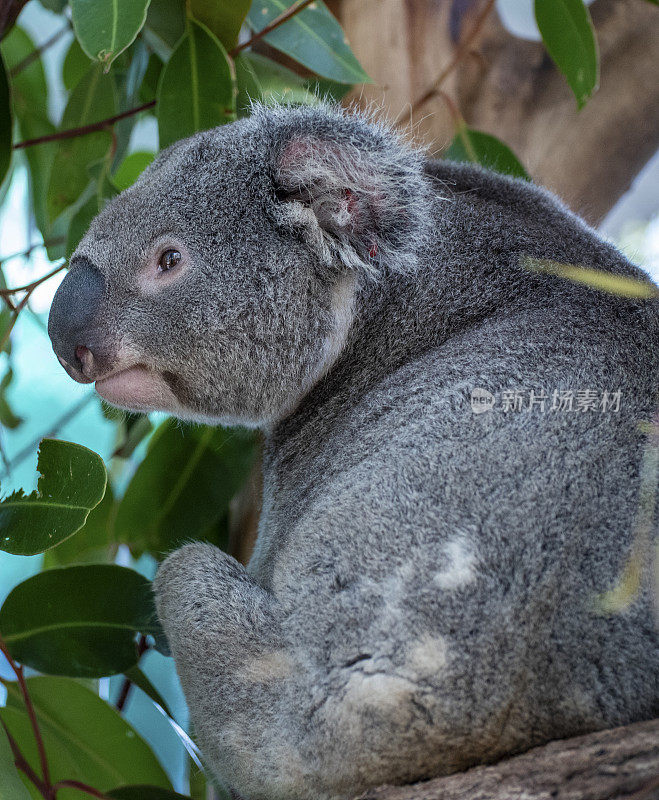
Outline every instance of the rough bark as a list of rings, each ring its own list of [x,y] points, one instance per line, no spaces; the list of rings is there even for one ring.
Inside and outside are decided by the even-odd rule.
[[[514,150],[534,178],[562,196],[570,206],[596,224],[630,185],[635,176],[659,146],[659,83],[654,77],[659,59],[659,8],[641,0],[598,0],[590,8],[601,52],[601,86],[580,113],[565,80],[548,57],[542,44],[516,38],[504,29],[495,11],[489,14],[467,54],[442,84],[442,90],[452,97],[469,125],[498,136]],[[485,0],[335,0],[332,6],[342,22],[351,45],[375,83],[356,94],[357,104],[376,103],[395,119],[400,113],[409,120],[410,105],[428,90],[469,32]],[[416,109],[411,117],[421,136],[439,154],[453,138],[453,124],[442,97],[436,96]]]
[[[465,772],[405,787],[381,787],[362,794],[357,800],[624,800],[659,800],[659,719],[560,741],[556,741],[491,766],[476,767]]]

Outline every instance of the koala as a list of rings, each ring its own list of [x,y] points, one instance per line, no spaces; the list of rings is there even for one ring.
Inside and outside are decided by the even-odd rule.
[[[50,309],[49,332],[55,352],[69,375],[118,407],[140,411],[164,410],[184,420],[260,428],[264,433],[262,510],[256,547],[247,567],[207,543],[190,543],[163,559],[154,582],[158,614],[167,636],[205,760],[217,778],[246,800],[341,800],[380,783],[404,784],[465,769],[551,740],[653,717],[659,712],[659,642],[653,607],[648,512],[653,476],[646,435],[659,398],[659,304],[656,299],[622,298],[528,264],[571,264],[652,285],[649,278],[543,188],[471,165],[434,160],[381,122],[323,104],[316,107],[257,106],[250,117],[175,143],[96,217],[77,249]],[[601,600],[617,585],[631,556],[644,565],[641,585],[624,608],[613,611]]]

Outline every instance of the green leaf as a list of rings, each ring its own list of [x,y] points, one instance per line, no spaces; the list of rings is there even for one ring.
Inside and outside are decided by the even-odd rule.
[[[139,101],[144,104],[156,99],[157,88],[163,68],[163,64],[160,58],[156,54],[151,54],[148,62],[146,71],[139,90]]]
[[[50,439],[43,439],[39,451],[37,468],[41,474],[37,490],[26,496],[22,490],[14,493],[0,503],[0,549],[11,553],[23,555],[34,555],[55,546],[79,530],[84,524],[90,511],[102,500],[106,485],[106,472],[102,458],[81,445]]]
[[[153,425],[148,416],[140,414],[127,414],[124,419],[122,426],[123,432],[123,439],[119,445],[112,454],[112,458],[122,458],[126,459],[131,457],[137,447],[153,430]]]
[[[220,41],[228,51],[232,50],[237,44],[239,33],[251,4],[251,0],[189,0],[189,11],[196,20],[204,24]]]
[[[76,536],[70,537],[44,553],[43,568],[47,569],[75,564],[112,562],[116,553],[116,547],[113,542],[112,535],[113,516],[115,512],[116,504],[113,491],[109,482],[104,496],[101,501],[90,513],[85,523]]]
[[[50,219],[53,220],[78,199],[89,183],[89,166],[104,158],[109,152],[112,142],[112,136],[108,129],[83,136],[67,139],[60,142],[54,161],[48,191],[48,210]],[[111,76],[103,74],[101,65],[92,65],[88,72],[78,83],[72,92],[63,115],[61,130],[71,129],[101,121],[116,114],[116,105],[114,82]]]
[[[582,108],[597,86],[599,78],[599,61],[597,45],[589,11],[582,0],[535,0],[535,17],[547,51],[565,77],[575,96],[578,107]]]
[[[266,42],[295,60],[317,74],[341,83],[359,83],[370,82],[370,78],[356,59],[339,24],[324,4],[318,0],[264,37]],[[290,0],[253,0],[247,19],[251,28],[256,32],[260,31],[290,7]]]
[[[46,9],[52,11],[56,13],[61,13],[65,7],[67,0],[40,0],[41,5]]]
[[[21,139],[25,140],[52,134],[55,130],[48,116],[48,89],[41,58],[37,58],[12,78],[12,97],[14,112],[18,121]],[[45,239],[51,234],[46,205],[47,187],[53,160],[57,147],[55,143],[50,143],[28,148],[24,151],[28,162],[31,203],[37,224]],[[35,52],[35,44],[25,31],[16,25],[2,42],[2,52],[9,72],[26,57]]]
[[[238,89],[237,106],[239,115],[244,116],[248,114],[250,109],[250,101],[259,101],[269,105],[279,102],[287,102],[303,104],[314,104],[319,102],[319,98],[310,91],[305,80],[287,68],[259,54],[251,53],[244,53],[235,58],[236,80]]]
[[[154,51],[161,61],[168,62],[174,48],[185,33],[186,17],[185,0],[151,0],[147,14],[147,18],[143,34],[147,43]]]
[[[9,83],[2,56],[0,54],[0,185],[3,181],[9,169],[12,152],[12,132],[13,124]]]
[[[22,418],[16,416],[12,410],[6,397],[6,392],[13,379],[13,370],[8,368],[0,383],[0,424],[6,428],[13,429],[17,428],[22,423]]]
[[[82,48],[89,57],[102,63],[107,70],[115,59],[121,53],[133,42],[145,23],[150,0],[70,0],[74,30]]]
[[[78,40],[74,38],[66,54],[62,67],[62,80],[67,91],[71,91],[81,79],[90,70],[90,59],[83,50]]]
[[[180,139],[235,119],[235,97],[230,64],[225,50],[217,38],[202,25],[189,20],[187,33],[176,48],[162,73],[158,88],[157,114],[161,149]]]
[[[136,554],[146,550],[157,556],[162,555],[190,538],[193,531],[199,536],[207,535],[212,542],[212,533],[226,512],[230,501],[249,473],[255,454],[255,435],[239,429],[184,427],[172,421],[165,421],[153,435],[146,456],[136,471],[119,506],[115,523],[115,536],[119,541],[126,542]]]
[[[112,177],[112,181],[118,190],[122,191],[132,185],[148,165],[153,161],[155,154],[151,152],[139,151],[133,153],[126,157]]]
[[[171,785],[162,767],[146,743],[115,709],[99,698],[97,694],[79,682],[64,677],[31,677],[27,683],[43,738],[53,782],[68,779],[78,780],[105,792],[120,785],[147,784],[170,790]],[[32,767],[39,773],[39,759],[30,724],[19,689],[15,683],[8,683],[7,688],[7,707],[0,709],[0,717],[5,723]],[[58,791],[58,800],[81,800],[81,795],[74,790],[65,789]]]
[[[107,795],[115,800],[190,800],[190,798],[181,794],[161,789],[157,787],[140,785],[134,786],[126,786],[107,792]]]
[[[510,148],[498,139],[489,134],[462,126],[458,131],[449,148],[443,156],[447,159],[460,162],[470,161],[502,173],[530,180],[529,175]]]
[[[15,765],[14,758],[10,745],[4,730],[0,727],[0,797],[4,800],[30,800],[30,796],[27,790],[23,784]]]
[[[659,289],[649,281],[644,281],[614,274],[606,271],[588,268],[572,264],[566,264],[547,259],[523,256],[521,264],[529,270],[553,275],[582,284],[591,288],[621,297],[632,299],[654,299],[659,298]]]
[[[21,663],[48,674],[87,678],[102,677],[123,672],[136,665],[139,659],[134,640],[138,633],[160,636],[162,632],[155,615],[150,582],[136,571],[113,564],[94,564],[64,567],[44,571],[22,582],[11,591],[0,610],[0,631],[13,657]]]
[[[125,671],[125,677],[129,679],[132,683],[140,689],[152,700],[162,708],[169,717],[174,718],[166,702],[147,676],[137,665]]]

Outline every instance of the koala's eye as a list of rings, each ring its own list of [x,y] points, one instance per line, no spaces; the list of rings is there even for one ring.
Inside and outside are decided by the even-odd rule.
[[[180,252],[173,249],[171,249],[164,252],[159,259],[158,272],[165,272],[170,270],[177,266],[180,261],[181,261],[182,257]]]

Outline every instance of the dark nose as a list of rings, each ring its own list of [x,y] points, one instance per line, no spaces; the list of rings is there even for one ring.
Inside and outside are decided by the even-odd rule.
[[[58,288],[51,306],[48,323],[48,331],[54,351],[61,361],[78,372],[88,373],[93,363],[94,353],[94,343],[99,322],[99,316],[105,293],[105,284],[103,276],[90,260],[84,257],[78,257],[72,262],[70,270]]]

